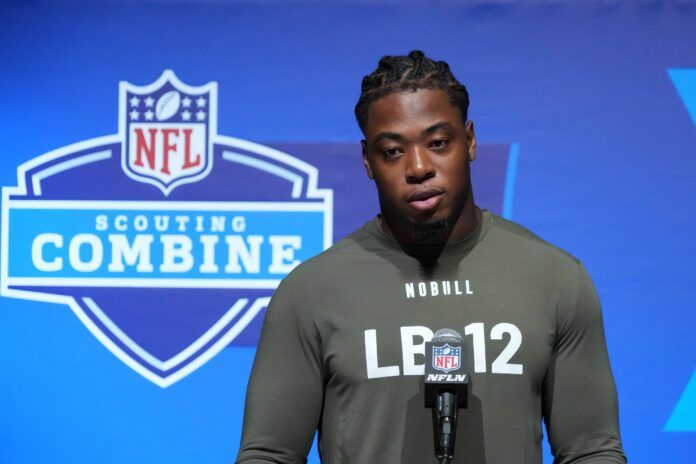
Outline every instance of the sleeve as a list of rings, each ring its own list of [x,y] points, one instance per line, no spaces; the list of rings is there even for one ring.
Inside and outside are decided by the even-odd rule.
[[[320,337],[310,317],[299,318],[286,278],[280,285],[273,297],[267,310],[247,390],[240,450],[236,462],[240,464],[305,464],[322,411],[323,392],[323,381]]]
[[[578,263],[578,276],[570,292],[570,297],[560,301],[557,310],[557,335],[552,359],[543,384],[543,412],[555,464],[605,464],[626,462],[619,433],[617,392],[611,370],[606,345],[600,305],[595,289],[583,265]]]

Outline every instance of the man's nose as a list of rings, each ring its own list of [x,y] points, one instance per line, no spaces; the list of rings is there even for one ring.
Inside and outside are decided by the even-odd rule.
[[[406,179],[408,183],[421,183],[435,176],[435,172],[428,153],[424,150],[419,148],[414,148],[411,152],[407,154],[408,160],[408,164],[406,168]]]

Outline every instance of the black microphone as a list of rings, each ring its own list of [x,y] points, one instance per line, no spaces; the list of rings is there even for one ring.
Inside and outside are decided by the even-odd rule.
[[[424,376],[425,408],[432,408],[435,454],[441,464],[449,464],[454,456],[454,449],[456,434],[457,416],[458,409],[467,407],[468,399],[468,387],[469,375],[466,367],[467,349],[460,334],[454,330],[445,328],[435,332],[431,341],[426,343],[426,359]]]

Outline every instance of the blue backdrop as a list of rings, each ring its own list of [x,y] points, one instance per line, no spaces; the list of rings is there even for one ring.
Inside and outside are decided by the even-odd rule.
[[[218,139],[209,161],[217,167],[234,158],[237,162],[301,181],[299,194],[258,183],[241,189],[247,177],[241,174],[233,187],[210,174],[206,191],[225,191],[224,200],[252,200],[254,187],[274,200],[307,204],[326,215],[331,204],[330,224],[293,232],[324,246],[322,232],[335,242],[378,212],[373,188],[360,169],[359,132],[352,113],[362,76],[374,69],[379,56],[417,49],[449,62],[471,93],[471,112],[485,156],[474,165],[477,194],[482,205],[507,216],[582,259],[596,283],[603,304],[608,346],[619,393],[622,437],[632,463],[691,463],[696,452],[696,370],[693,303],[696,217],[691,203],[696,196],[696,2],[677,2],[438,2],[373,1],[313,2],[78,1],[4,1],[0,7],[1,186],[20,186],[18,166],[44,154],[84,140],[115,134],[130,113],[119,113],[119,103],[145,119],[145,97],[133,108],[119,96],[119,80],[145,87],[169,69],[191,87],[217,81],[217,134],[236,139]],[[235,336],[211,340],[176,373],[139,358],[131,346],[99,339],[95,333],[113,334],[98,316],[107,313],[137,341],[188,331],[186,307],[165,315],[155,306],[149,322],[140,311],[95,310],[88,302],[119,301],[119,288],[85,294],[44,283],[40,290],[52,298],[15,292],[29,281],[13,286],[3,270],[0,329],[0,462],[120,463],[125,462],[213,463],[232,462],[238,449],[245,387],[266,294],[271,290],[212,289],[177,293],[169,305],[209,307],[208,326],[228,314],[220,301],[260,301]],[[179,186],[166,197],[152,185],[105,176],[84,166],[58,187],[27,174],[27,193],[14,199],[38,198],[35,181],[41,183],[45,198],[108,200],[196,200],[195,184]],[[7,226],[10,196],[3,196],[3,240],[31,232],[31,227]],[[333,190],[333,199],[318,199],[310,187],[315,167],[319,189]],[[288,153],[308,164],[290,165],[281,153]],[[162,350],[171,340],[154,340],[150,351]],[[122,298],[140,302],[147,300],[132,292]],[[206,121],[213,121],[213,110],[202,107]],[[136,333],[132,327],[155,327],[148,333]],[[182,337],[184,347],[198,332]]]

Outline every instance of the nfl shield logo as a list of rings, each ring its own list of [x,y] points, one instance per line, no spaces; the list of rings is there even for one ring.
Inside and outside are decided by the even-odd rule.
[[[155,185],[167,196],[178,185],[199,181],[210,172],[212,165],[212,145],[211,134],[216,134],[216,127],[211,127],[216,121],[217,86],[214,82],[198,87],[186,85],[170,70],[166,70],[155,83],[144,86],[136,86],[127,82],[120,82],[120,116],[121,134],[126,139],[122,157],[122,166],[125,173],[135,180]]]
[[[440,346],[433,346],[433,355],[432,364],[434,369],[447,373],[459,369],[461,365],[460,359],[461,357],[461,347],[453,347],[448,344],[445,344]]]

